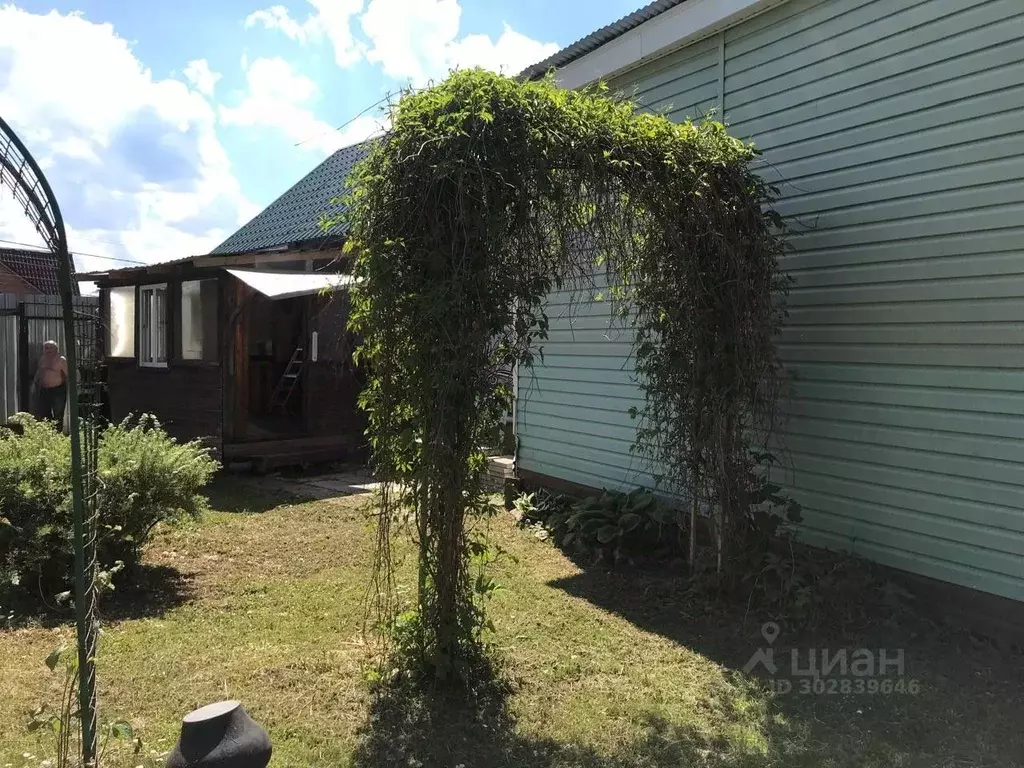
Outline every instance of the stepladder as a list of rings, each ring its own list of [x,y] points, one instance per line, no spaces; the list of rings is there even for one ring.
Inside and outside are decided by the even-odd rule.
[[[283,413],[287,410],[288,404],[297,387],[304,367],[305,357],[303,347],[297,346],[293,352],[285,369],[274,390],[271,398],[270,407],[271,412],[278,411]]]

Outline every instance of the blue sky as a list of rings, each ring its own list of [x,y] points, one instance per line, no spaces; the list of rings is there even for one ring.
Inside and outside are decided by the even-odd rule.
[[[0,113],[13,125],[45,168],[68,220],[73,250],[81,252],[151,262],[208,251],[338,147],[380,131],[385,117],[380,109],[356,116],[382,97],[408,83],[419,85],[444,75],[451,66],[480,66],[512,73],[635,9],[640,0],[179,0],[175,2],[130,2],[126,0],[0,0]],[[0,199],[0,240],[39,241],[5,194]],[[113,262],[78,258],[82,269],[108,268]]]

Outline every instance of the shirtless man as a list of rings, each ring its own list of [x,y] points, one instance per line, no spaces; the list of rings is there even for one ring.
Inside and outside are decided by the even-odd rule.
[[[60,355],[57,343],[51,340],[45,342],[34,380],[38,387],[37,418],[50,420],[59,426],[63,423],[67,392],[67,363],[65,357]]]

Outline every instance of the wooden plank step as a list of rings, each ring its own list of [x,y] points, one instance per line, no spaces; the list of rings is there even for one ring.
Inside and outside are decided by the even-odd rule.
[[[347,460],[352,452],[345,446],[336,446],[329,448],[309,449],[284,453],[264,454],[250,458],[254,469],[259,472],[266,472],[277,468],[307,464],[313,464]]]
[[[330,435],[326,436],[274,439],[232,443],[225,445],[225,458],[251,457],[259,455],[294,452],[308,449],[329,448],[339,446],[351,446],[353,442],[353,437],[346,435]]]

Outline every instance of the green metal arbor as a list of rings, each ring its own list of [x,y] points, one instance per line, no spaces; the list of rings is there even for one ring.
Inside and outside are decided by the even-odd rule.
[[[34,158],[6,121],[0,116],[0,187],[9,187],[57,261],[64,326],[64,345],[68,370],[75,562],[75,605],[78,659],[78,700],[81,723],[81,756],[83,766],[95,766],[97,754],[97,722],[95,656],[98,629],[95,586],[96,564],[96,540],[93,525],[96,518],[96,465],[99,409],[99,354],[81,341],[94,337],[95,333],[84,333],[84,323],[96,323],[93,316],[76,317],[73,302],[74,290],[71,259],[63,219],[52,189]]]

